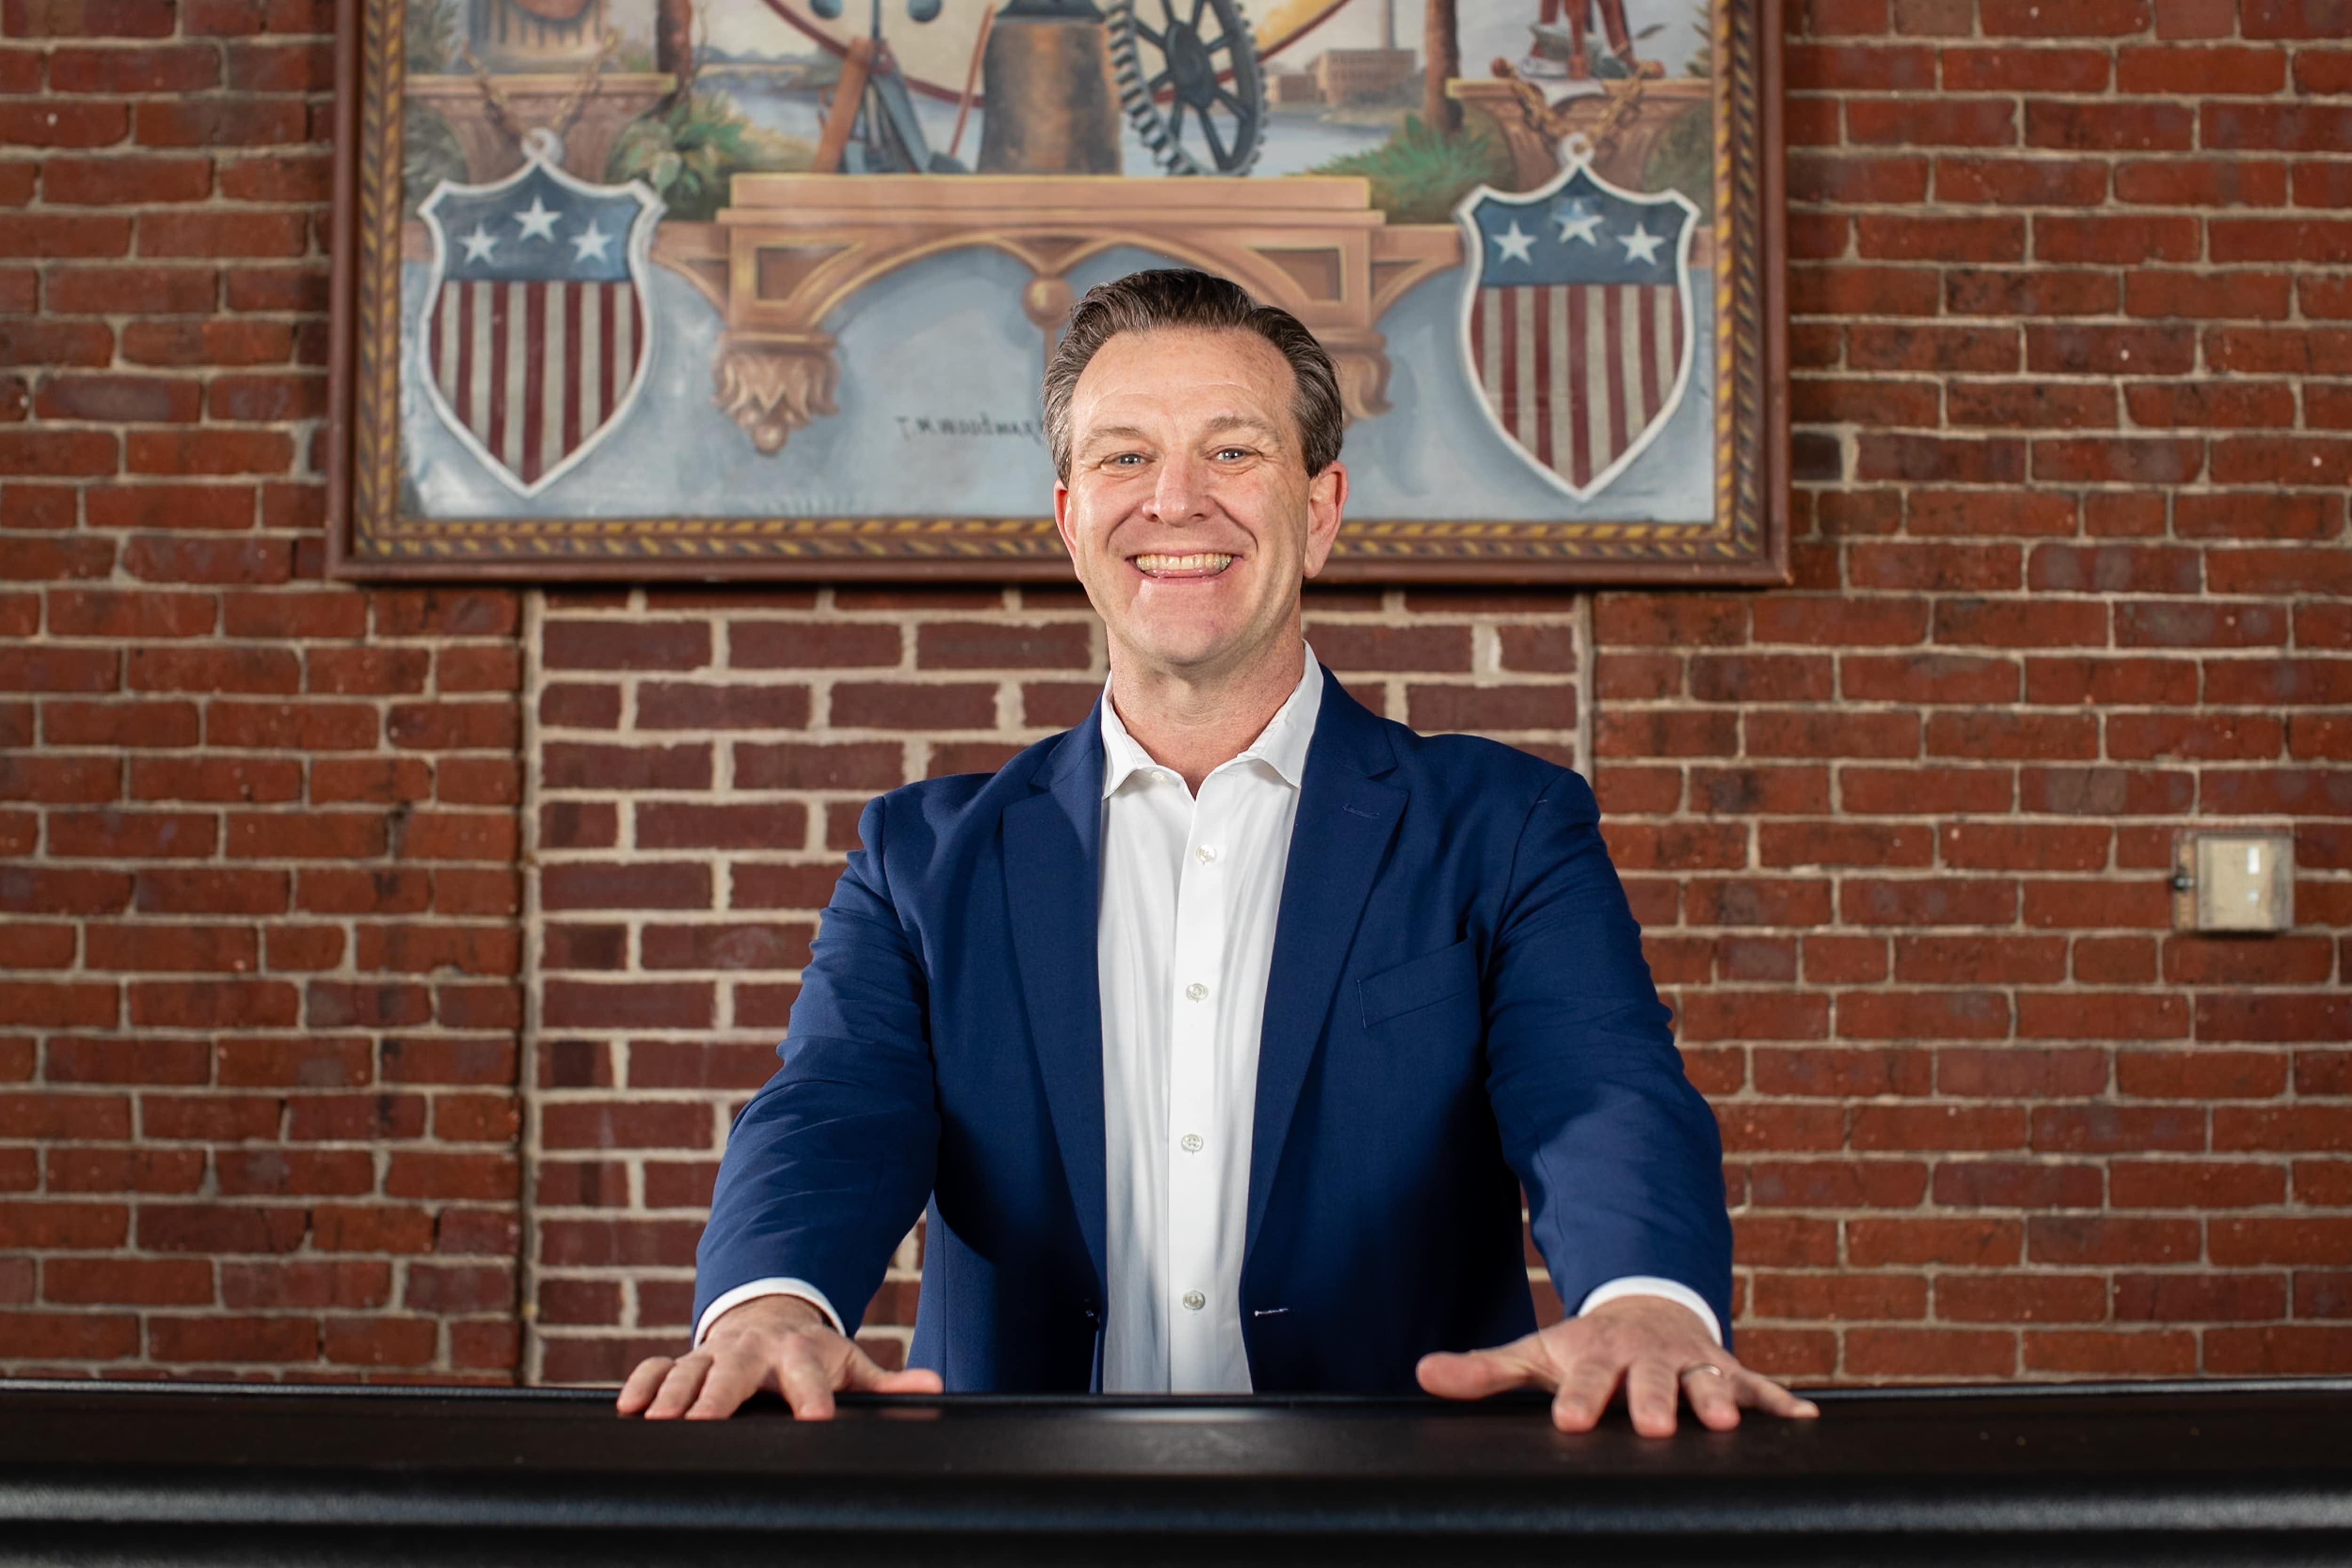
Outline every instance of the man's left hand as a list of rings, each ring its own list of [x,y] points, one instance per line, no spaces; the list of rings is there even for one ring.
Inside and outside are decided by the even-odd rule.
[[[1710,1338],[1697,1316],[1680,1303],[1657,1296],[1628,1295],[1607,1301],[1583,1316],[1565,1320],[1507,1345],[1467,1353],[1438,1353],[1423,1357],[1416,1371],[1423,1389],[1442,1397],[1474,1400],[1517,1388],[1539,1387],[1554,1393],[1551,1413],[1555,1426],[1566,1433],[1591,1430],[1622,1385],[1635,1430],[1645,1437],[1667,1437],[1675,1430],[1678,1404],[1685,1397],[1702,1424],[1718,1432],[1738,1427],[1742,1408],[1757,1408],[1782,1417],[1817,1417],[1818,1406],[1744,1366]]]

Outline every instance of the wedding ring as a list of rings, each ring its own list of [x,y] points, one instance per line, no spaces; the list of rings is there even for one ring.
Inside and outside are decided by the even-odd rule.
[[[1699,1364],[1684,1369],[1679,1375],[1685,1377],[1698,1373],[1709,1373],[1720,1377],[1727,1375],[1720,1367],[1712,1364]]]

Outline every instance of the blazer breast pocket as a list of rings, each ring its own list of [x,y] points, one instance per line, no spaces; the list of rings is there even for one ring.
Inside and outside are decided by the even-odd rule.
[[[1417,1026],[1452,1022],[1461,1015],[1475,1028],[1478,1013],[1479,968],[1474,943],[1466,938],[1451,946],[1413,958],[1361,980],[1359,986],[1364,1026],[1369,1030],[1390,1021]]]

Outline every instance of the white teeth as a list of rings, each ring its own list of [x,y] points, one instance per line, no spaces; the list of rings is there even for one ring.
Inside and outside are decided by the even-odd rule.
[[[1138,569],[1147,573],[1200,570],[1221,570],[1230,565],[1234,557],[1225,553],[1194,553],[1182,555],[1145,554],[1132,559]]]

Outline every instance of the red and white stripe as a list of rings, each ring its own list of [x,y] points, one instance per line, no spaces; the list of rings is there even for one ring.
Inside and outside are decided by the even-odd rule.
[[[1665,410],[1684,353],[1684,319],[1677,289],[1670,284],[1517,286],[1475,290],[1470,324],[1471,345],[1484,395],[1507,432],[1537,460],[1583,490],[1633,445]]]
[[[448,405],[494,459],[529,486],[559,465],[604,425],[625,398],[642,354],[645,323],[635,287],[628,282],[445,281],[430,325],[428,349],[436,384]]]

